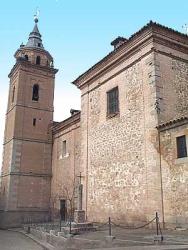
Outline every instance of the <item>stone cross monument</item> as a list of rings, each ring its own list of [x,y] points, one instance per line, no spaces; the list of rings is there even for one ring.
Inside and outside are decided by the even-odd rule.
[[[83,178],[82,174],[81,176],[81,171],[79,176],[76,177],[79,177],[79,182],[77,192],[78,201],[77,202],[77,209],[75,211],[74,215],[74,219],[76,223],[84,223],[85,221],[85,212],[82,208],[83,191],[83,185],[81,183],[81,178]]]

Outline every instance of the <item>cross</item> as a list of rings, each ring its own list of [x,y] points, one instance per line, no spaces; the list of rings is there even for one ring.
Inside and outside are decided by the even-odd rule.
[[[79,177],[79,182],[81,185],[81,180],[84,176],[81,175],[81,171],[79,176],[76,177]]]

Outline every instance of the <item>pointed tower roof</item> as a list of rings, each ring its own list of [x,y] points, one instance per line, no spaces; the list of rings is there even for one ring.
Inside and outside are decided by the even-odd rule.
[[[35,24],[33,29],[29,36],[29,38],[27,44],[26,43],[25,47],[37,48],[44,49],[42,42],[41,36],[42,37],[39,31],[37,23],[38,23],[38,18],[35,14],[34,18]]]

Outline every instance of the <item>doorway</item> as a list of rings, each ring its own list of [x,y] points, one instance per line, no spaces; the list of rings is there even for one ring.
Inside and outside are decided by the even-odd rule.
[[[61,201],[60,199],[60,216],[62,221],[66,221],[67,211],[66,200],[62,199]]]

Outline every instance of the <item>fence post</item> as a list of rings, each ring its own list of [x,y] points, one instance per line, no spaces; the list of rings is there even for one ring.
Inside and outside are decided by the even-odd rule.
[[[112,234],[111,227],[111,218],[109,216],[109,224],[108,222],[109,226],[109,236],[113,235]]]
[[[158,236],[159,234],[159,230],[158,225],[159,227],[159,222],[158,213],[156,211],[156,231]]]
[[[60,218],[60,224],[59,222],[60,229],[59,227],[61,233],[61,216]]]
[[[69,230],[69,234],[71,234],[71,216],[70,219]]]

